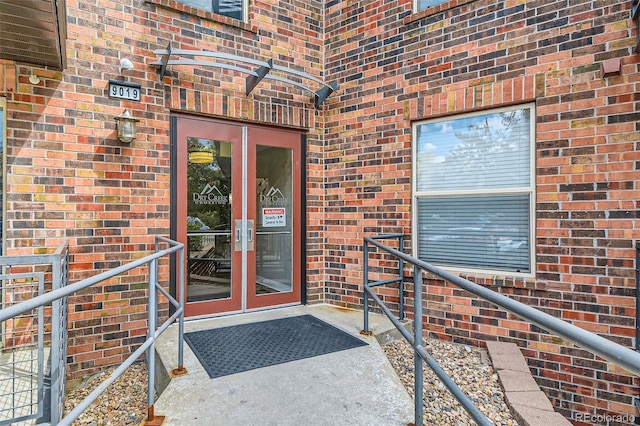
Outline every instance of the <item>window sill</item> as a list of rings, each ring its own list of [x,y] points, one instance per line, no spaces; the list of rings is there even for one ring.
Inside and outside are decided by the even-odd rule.
[[[187,5],[174,0],[145,0],[146,3],[153,4],[161,7],[178,11],[184,13],[202,18],[211,21],[242,29],[253,33],[257,33],[258,29],[249,23],[222,15],[210,12]]]
[[[500,287],[513,288],[520,288],[534,290],[548,290],[547,281],[538,279],[533,273],[527,273],[493,272],[485,270],[472,270],[461,268],[438,266],[448,272],[461,278],[485,287],[496,288]],[[412,276],[414,272],[412,267],[405,265],[405,277]],[[423,277],[431,276],[423,270]],[[436,279],[440,279],[436,275]]]
[[[438,13],[444,12],[455,8],[475,1],[476,0],[450,0],[441,4],[434,6],[429,7],[423,10],[412,14],[404,18],[404,23],[407,24],[412,22],[418,20],[434,15]]]

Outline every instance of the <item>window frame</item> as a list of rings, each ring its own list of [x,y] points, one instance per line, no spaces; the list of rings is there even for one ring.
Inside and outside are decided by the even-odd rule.
[[[462,195],[460,196],[519,194],[529,194],[529,271],[523,272],[485,268],[476,268],[460,265],[432,263],[435,265],[452,272],[458,272],[489,276],[494,275],[528,278],[535,278],[536,270],[536,220],[536,177],[535,173],[536,119],[535,102],[474,111],[460,114],[450,115],[435,118],[416,121],[412,122],[412,168],[411,221],[412,253],[414,257],[419,258],[419,248],[418,233],[419,227],[418,202],[420,198],[434,197],[446,195]],[[438,191],[418,191],[418,173],[419,165],[417,161],[418,153],[417,127],[426,124],[439,123],[473,117],[525,109],[530,109],[529,133],[530,137],[529,156],[529,186],[504,189]]]
[[[419,0],[412,0],[412,14],[405,18],[405,23],[407,23],[443,12],[446,12],[461,6],[478,1],[476,0],[447,0],[443,1],[437,5],[430,6],[424,9],[419,10]]]
[[[414,13],[418,13],[427,10],[432,7],[441,6],[442,4],[450,2],[450,0],[442,0],[439,4],[426,7],[427,8],[421,9],[419,8],[420,0],[413,0],[413,9]]]
[[[0,110],[2,113],[0,116],[0,156],[2,163],[0,166],[1,177],[2,181],[0,185],[1,196],[0,201],[0,221],[0,255],[6,255],[6,235],[7,199],[6,195],[7,177],[6,169],[7,147],[7,101],[5,97],[0,97]]]
[[[229,21],[224,21],[231,19],[239,24],[230,24],[234,26],[245,26],[249,24],[249,14],[250,0],[242,0],[242,19],[239,19],[215,12],[211,10],[201,8],[188,3],[188,0],[145,0],[154,4],[171,9],[185,11],[185,12],[218,22],[221,22],[229,24]]]

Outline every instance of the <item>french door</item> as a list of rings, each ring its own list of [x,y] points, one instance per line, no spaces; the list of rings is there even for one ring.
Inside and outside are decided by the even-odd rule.
[[[301,169],[302,135],[297,132],[195,117],[175,115],[172,122],[175,129],[175,138],[174,237],[185,244],[186,260],[185,293],[186,297],[185,314],[190,316],[244,311],[301,302],[302,251],[301,242],[303,217],[301,193],[304,187]]]

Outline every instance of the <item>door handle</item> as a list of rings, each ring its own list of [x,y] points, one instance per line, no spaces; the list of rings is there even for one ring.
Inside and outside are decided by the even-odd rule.
[[[235,220],[235,237],[233,247],[234,245],[234,251],[242,251],[242,220]]]
[[[242,251],[243,235],[242,228],[243,224],[242,220],[238,219],[239,220],[235,220],[235,232],[234,247],[234,251]],[[254,240],[254,220],[248,220],[246,224],[247,230],[246,243],[247,241],[247,251],[253,251],[255,243]]]
[[[247,250],[249,251],[253,251],[255,246],[254,237],[254,220],[247,220],[247,234],[248,232],[247,241]]]

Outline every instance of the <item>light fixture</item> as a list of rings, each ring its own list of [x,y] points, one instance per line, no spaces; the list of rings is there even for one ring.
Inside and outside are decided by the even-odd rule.
[[[128,143],[132,142],[136,137],[136,123],[140,121],[140,120],[132,117],[128,110],[125,109],[121,115],[115,117],[117,130],[117,134],[118,138],[121,142]]]
[[[121,70],[130,70],[134,68],[133,64],[130,60],[126,58],[122,58],[120,61],[120,66]]]
[[[188,157],[188,162],[196,164],[209,164],[213,162],[213,157],[214,157],[212,152],[204,151],[195,151],[193,152],[189,152]]]
[[[620,58],[612,58],[601,62],[600,74],[601,78],[606,78],[621,75],[621,71],[622,63]]]

